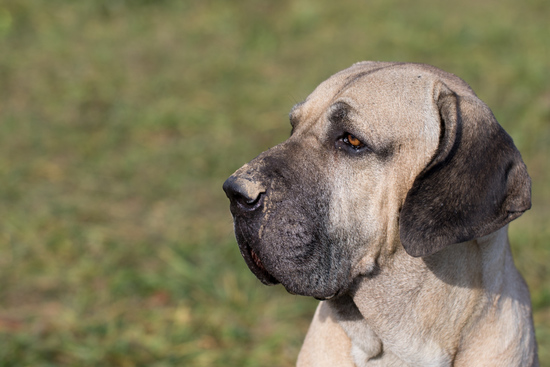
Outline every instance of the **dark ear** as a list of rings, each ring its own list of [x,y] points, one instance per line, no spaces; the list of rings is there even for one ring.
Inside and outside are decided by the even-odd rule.
[[[504,226],[530,208],[531,182],[524,163],[511,138],[498,123],[489,108],[475,96],[458,96],[442,84],[435,101],[440,112],[441,124],[440,144],[437,151],[429,164],[417,177],[408,193],[400,214],[400,238],[407,253],[415,257],[430,255],[449,245],[466,241],[486,235]]]

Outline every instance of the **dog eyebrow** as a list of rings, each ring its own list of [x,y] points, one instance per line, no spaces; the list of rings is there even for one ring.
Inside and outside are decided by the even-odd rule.
[[[289,119],[292,126],[295,127],[295,126],[298,122],[297,110],[305,103],[305,100],[294,105],[291,109],[289,113]]]
[[[340,101],[335,103],[329,107],[330,114],[329,117],[331,121],[332,122],[340,124],[344,123],[348,119],[348,115],[351,109],[352,110],[354,109],[348,104],[344,102]]]

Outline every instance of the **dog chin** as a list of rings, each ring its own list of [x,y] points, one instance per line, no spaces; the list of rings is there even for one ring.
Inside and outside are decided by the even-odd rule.
[[[281,283],[287,292],[293,295],[298,295],[302,296],[311,297],[321,301],[333,299],[338,297],[341,295],[339,291],[333,292],[320,292],[315,290],[301,289],[297,289],[291,286],[287,285],[286,286],[283,280]]]

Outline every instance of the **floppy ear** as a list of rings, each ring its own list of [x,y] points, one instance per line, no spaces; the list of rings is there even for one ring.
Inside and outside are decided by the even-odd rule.
[[[530,208],[531,182],[525,165],[511,138],[498,123],[489,108],[475,96],[458,96],[444,85],[440,85],[435,100],[441,119],[441,130],[439,147],[431,161],[415,180],[407,195],[400,214],[400,239],[407,253],[415,257],[433,254],[448,245],[463,242],[489,234],[504,226]]]

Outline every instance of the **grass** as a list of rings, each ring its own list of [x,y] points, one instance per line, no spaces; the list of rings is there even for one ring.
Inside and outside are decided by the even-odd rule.
[[[316,302],[311,299],[289,295],[280,287],[264,288],[245,267],[234,240],[227,200],[220,187],[226,177],[242,164],[288,136],[287,112],[328,76],[360,59],[426,62],[455,73],[470,83],[513,137],[524,158],[533,180],[533,208],[509,227],[516,263],[531,288],[542,367],[550,365],[550,209],[550,144],[549,3],[541,0],[465,1],[456,3],[421,0],[413,3],[400,0],[346,1],[165,1],[129,0],[82,2],[31,0],[0,0],[0,324],[0,366],[293,366]]]

